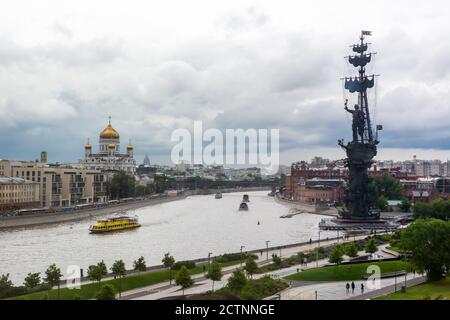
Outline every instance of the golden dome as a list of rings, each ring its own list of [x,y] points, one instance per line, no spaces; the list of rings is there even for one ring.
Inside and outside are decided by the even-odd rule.
[[[85,149],[92,149],[92,145],[90,144],[89,137],[87,140],[87,143],[84,145]]]
[[[115,149],[115,144],[111,143],[109,145],[108,143],[108,148],[111,149]]]
[[[133,145],[130,143],[129,145],[128,143],[127,149],[134,149]]]
[[[111,121],[109,121],[109,123],[107,127],[100,133],[100,138],[103,139],[119,139],[120,135],[119,134],[111,125]]]

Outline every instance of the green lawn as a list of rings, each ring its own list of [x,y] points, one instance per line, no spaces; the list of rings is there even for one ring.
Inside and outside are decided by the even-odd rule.
[[[448,301],[450,298],[450,277],[448,277],[439,281],[421,284],[407,289],[406,293],[399,292],[390,294],[377,298],[377,300],[422,300],[428,298],[428,297],[433,300],[440,296],[444,296]]]
[[[396,261],[370,262],[358,264],[346,265],[332,266],[310,269],[286,277],[287,280],[300,281],[336,281],[359,280],[367,273],[367,267],[371,265],[377,265],[381,268],[381,273],[388,273],[407,269],[408,263],[401,260]]]
[[[394,245],[389,246],[385,247],[389,250],[396,251],[394,252],[399,252],[401,251],[399,247]]]
[[[121,282],[122,291],[126,291],[159,283],[169,280],[169,271],[159,271],[155,272],[152,272],[129,276],[122,279]],[[100,284],[96,283],[91,283],[83,285],[78,289],[61,288],[60,293],[62,300],[72,300],[78,297],[83,300],[94,299],[96,294],[100,287],[106,284],[112,284],[114,287],[119,288],[119,279],[101,281]],[[48,296],[49,300],[57,299],[59,290],[55,289],[45,291],[37,292],[11,298],[13,300],[40,300],[44,299]],[[203,273],[203,267],[201,265],[189,270],[192,275]],[[232,266],[240,263],[240,260],[236,261],[230,261],[221,263],[222,267]],[[177,271],[172,271],[172,277],[173,278]]]

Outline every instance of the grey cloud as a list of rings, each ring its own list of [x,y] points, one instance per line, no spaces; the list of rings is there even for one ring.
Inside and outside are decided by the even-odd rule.
[[[225,128],[280,128],[280,148],[284,153],[299,148],[328,147],[337,149],[336,139],[350,137],[350,121],[342,106],[343,95],[340,80],[343,70],[354,71],[345,67],[342,57],[349,53],[348,38],[339,34],[324,41],[316,39],[305,30],[277,32],[268,14],[256,9],[249,9],[227,17],[229,24],[221,22],[217,33],[225,31],[226,35],[204,39],[200,37],[181,43],[174,49],[161,49],[157,53],[112,36],[77,42],[67,34],[70,41],[43,45],[36,47],[24,47],[6,39],[0,40],[0,139],[2,146],[0,157],[32,158],[44,147],[55,159],[73,161],[83,156],[82,146],[88,136],[95,143],[98,133],[105,125],[109,115],[113,116],[113,123],[125,141],[131,138],[140,157],[149,152],[150,158],[167,156],[171,146],[170,135],[175,128],[192,128],[193,120],[204,120],[205,127]],[[444,58],[450,54],[450,47],[444,44],[434,43],[435,37],[421,43],[402,30],[394,30],[390,33],[373,39],[375,50],[379,52],[373,71],[382,74],[378,90],[377,123],[382,123],[386,128],[381,134],[382,147],[417,147],[450,148],[449,106],[449,66]]]

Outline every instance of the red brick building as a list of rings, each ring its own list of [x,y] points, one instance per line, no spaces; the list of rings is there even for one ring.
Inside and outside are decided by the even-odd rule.
[[[348,171],[344,168],[339,168],[331,164],[326,167],[327,168],[315,169],[309,168],[307,162],[299,162],[291,164],[291,174],[286,176],[285,184],[286,186],[284,197],[294,201],[298,201],[307,203],[330,202],[338,201],[342,198],[344,181],[348,176]]]

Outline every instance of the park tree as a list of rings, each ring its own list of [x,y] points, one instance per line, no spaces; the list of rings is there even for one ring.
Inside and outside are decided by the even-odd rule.
[[[135,187],[135,196],[140,197],[138,196],[143,196],[148,195],[153,193],[154,189],[153,185],[143,186],[140,185]]]
[[[275,265],[275,266],[280,267],[281,267],[282,263],[282,259],[276,254],[272,254],[272,260]]]
[[[153,188],[156,193],[162,193],[168,189],[170,181],[168,177],[164,175],[155,175],[154,178]]]
[[[97,291],[96,298],[98,300],[115,300],[116,298],[116,291],[114,287],[110,284],[104,284],[98,292]]]
[[[0,277],[0,293],[8,291],[12,289],[13,288],[13,284],[11,280],[9,278],[10,274],[9,273],[7,274],[2,274]]]
[[[372,254],[376,252],[377,252],[378,249],[374,239],[373,238],[369,238],[365,244],[364,247],[366,253],[368,253]]]
[[[402,211],[403,212],[410,212],[411,206],[411,204],[409,200],[405,198],[403,198],[401,203],[400,208]]]
[[[130,197],[134,196],[135,192],[135,182],[134,177],[122,171],[117,173],[116,173],[108,184],[108,192],[111,199],[117,199]]]
[[[101,272],[102,276],[106,276],[108,272],[107,266],[106,265],[104,261],[102,259],[102,261],[97,264],[97,265],[99,268]]]
[[[375,199],[382,196],[389,200],[394,200],[401,199],[402,197],[403,188],[399,180],[389,175],[386,174],[381,176],[377,176],[371,179],[371,183],[372,185],[370,189],[376,193]]]
[[[419,219],[424,218],[422,219],[433,217],[434,213],[434,211],[431,205],[430,204],[418,202],[419,203],[415,203],[413,209],[413,215],[415,219]]]
[[[386,198],[382,195],[380,195],[375,201],[373,205],[376,208],[382,211],[385,211],[388,206],[388,202]]]
[[[111,268],[111,270],[115,277],[117,277],[119,280],[119,297],[121,297],[122,282],[122,278],[125,276],[126,272],[125,264],[123,260],[116,260],[113,264]]]
[[[356,243],[352,243],[345,246],[344,253],[349,257],[354,258],[358,256],[358,251],[359,249],[357,244]]]
[[[169,284],[171,284],[172,278],[172,267],[174,266],[175,262],[175,260],[173,256],[171,256],[169,252],[165,254],[162,260],[164,267],[169,269]]]
[[[450,218],[450,200],[446,199],[435,199],[431,204],[433,211],[433,215],[432,217],[444,220],[449,220]]]
[[[428,280],[437,280],[443,278],[445,273],[449,273],[450,263],[450,222],[437,219],[428,219],[426,220],[420,219],[401,231],[400,245],[401,249],[409,252],[411,261],[419,272],[426,272]]]
[[[48,283],[51,287],[57,286],[58,290],[58,299],[60,299],[60,281],[62,277],[61,269],[57,267],[56,264],[53,264],[49,266],[45,272],[45,276],[44,281]]]
[[[102,268],[98,265],[91,265],[88,267],[87,274],[89,279],[93,281],[97,281],[100,285],[100,282],[103,277],[103,272]]]
[[[36,287],[40,284],[41,280],[40,277],[40,273],[28,273],[27,277],[25,277],[24,282],[24,286],[29,289],[32,289]]]
[[[241,269],[236,269],[232,274],[228,280],[227,287],[232,291],[236,293],[240,292],[247,282],[247,279],[244,273]]]
[[[416,219],[425,218],[435,218],[447,221],[450,217],[450,199],[447,200],[443,199],[437,199],[430,203],[416,203],[413,208],[413,214]]]
[[[248,257],[245,263],[244,269],[250,277],[251,279],[253,275],[254,274],[257,272],[258,268],[258,266],[253,257]]]
[[[223,275],[221,265],[216,261],[214,261],[209,265],[208,270],[206,277],[211,280],[212,280],[212,291],[214,291],[214,285],[215,281],[219,281],[221,280]]]
[[[142,271],[146,271],[147,268],[145,260],[143,256],[142,256],[133,262],[134,268],[134,270],[144,272]]]
[[[184,294],[185,289],[191,287],[194,283],[194,281],[192,279],[188,269],[187,270],[186,266],[182,266],[178,273],[176,274],[175,281],[176,285],[178,285],[182,287],[183,292],[183,296]]]
[[[329,261],[331,263],[338,265],[343,262],[343,255],[344,253],[341,246],[339,245],[337,245],[333,247],[330,254]]]

